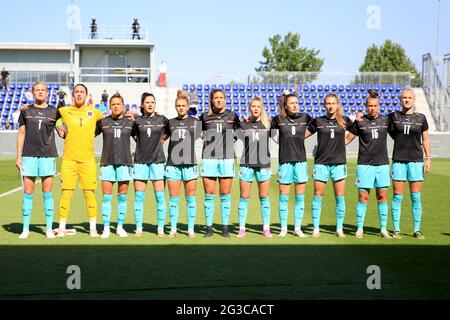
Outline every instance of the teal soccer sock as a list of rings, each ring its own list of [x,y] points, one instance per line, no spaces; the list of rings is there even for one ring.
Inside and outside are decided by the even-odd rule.
[[[248,209],[248,205],[249,199],[247,198],[242,198],[241,196],[239,203],[238,209],[239,221],[239,227],[241,228],[245,228],[246,221]]]
[[[127,194],[119,194],[117,195],[118,201],[118,226],[122,228],[125,221],[127,209]]]
[[[337,196],[335,197],[336,201],[336,222],[337,220],[336,229],[338,230],[343,229],[343,225],[345,214],[345,197],[343,196]]]
[[[264,197],[266,198],[260,198],[261,210],[262,219],[263,225],[270,225],[270,217],[271,211],[270,213],[271,208],[270,205],[270,201],[269,197]]]
[[[380,220],[380,225],[381,231],[386,231],[387,229],[388,210],[388,206],[387,201],[383,202],[379,202],[378,205],[378,212]]]
[[[294,226],[295,230],[299,230],[301,229],[302,221],[304,214],[304,194],[297,194],[299,195],[295,195],[294,217]]]
[[[172,231],[176,232],[177,228],[177,224],[179,212],[179,196],[170,196],[169,214],[171,227],[171,231]]]
[[[194,231],[195,222],[197,206],[196,205],[196,197],[194,196],[186,196],[187,209],[188,227],[188,231]]]
[[[46,224],[46,230],[50,232],[53,228],[53,222],[54,206],[54,202],[52,192],[43,192],[43,197],[45,214]]]
[[[215,195],[213,194],[207,194],[205,195],[204,210],[206,220],[206,224],[208,227],[212,227],[214,214],[214,209],[215,203],[214,205]]]
[[[23,230],[29,231],[29,228],[32,210],[33,193],[29,194],[25,193],[23,193],[22,207],[23,223]]]
[[[394,194],[392,201],[391,210],[392,218],[394,227],[394,231],[400,231],[400,223],[401,211],[401,207],[403,196],[403,195],[398,194]]]
[[[287,228],[288,220],[288,199],[289,201],[288,195],[282,194],[280,194],[279,199],[279,208],[278,213],[279,211],[279,216],[281,227],[282,228]]]
[[[222,221],[222,225],[226,226],[227,225],[229,224],[229,220],[231,211],[231,195],[229,194],[227,195],[221,195],[220,197],[221,203]]]
[[[364,222],[366,214],[367,207],[367,203],[358,201],[356,209],[357,221],[357,225],[356,225],[358,230],[363,230]]]
[[[111,210],[112,195],[110,194],[104,194],[103,196],[102,209],[103,223],[105,228],[109,228],[110,224],[111,212],[112,208]]]
[[[140,191],[136,191],[135,193],[134,208],[135,224],[136,222],[136,229],[142,229],[143,219],[144,206],[145,192]]]
[[[411,198],[412,205],[413,221],[414,232],[420,231],[421,222],[422,214],[421,193],[422,192],[411,192],[410,196]]]
[[[313,197],[312,206],[312,215],[313,225],[314,229],[319,229],[320,225],[321,210],[322,202],[322,196],[315,196]]]
[[[163,230],[164,228],[166,216],[166,210],[165,195],[164,191],[158,191],[160,192],[155,192],[156,205],[157,209],[157,220],[158,230]]]

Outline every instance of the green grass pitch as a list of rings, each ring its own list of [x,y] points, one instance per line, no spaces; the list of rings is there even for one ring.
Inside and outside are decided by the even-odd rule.
[[[75,236],[49,240],[44,235],[44,220],[41,185],[37,184],[31,221],[31,236],[25,240],[18,239],[21,229],[21,191],[0,197],[0,299],[261,299],[450,299],[450,285],[450,159],[434,159],[431,173],[427,175],[422,195],[423,203],[423,217],[422,230],[426,238],[420,241],[412,237],[412,219],[409,195],[404,197],[401,222],[403,239],[384,240],[378,236],[379,224],[374,193],[369,200],[364,239],[355,239],[357,193],[354,186],[355,160],[349,160],[346,194],[345,238],[339,239],[333,235],[335,225],[334,200],[329,182],[324,199],[321,223],[322,233],[319,239],[308,238],[302,239],[293,236],[293,196],[289,204],[289,226],[291,233],[285,238],[265,239],[261,234],[261,220],[255,184],[249,206],[247,238],[236,238],[239,191],[237,178],[233,184],[231,221],[234,231],[230,239],[225,239],[217,232],[212,238],[204,239],[203,190],[200,179],[198,185],[196,230],[197,238],[187,238],[186,231],[185,202],[181,196],[180,207],[179,232],[176,238],[159,238],[155,235],[156,213],[153,191],[150,184],[146,195],[143,238],[134,237],[133,193],[131,188],[128,199],[128,210],[125,228],[129,233],[129,238],[120,238],[113,233],[109,239],[90,238],[86,231],[88,226],[81,190],[75,191],[68,223],[78,230]],[[0,195],[21,185],[12,158],[1,158],[0,163]],[[279,232],[278,205],[278,189],[275,173],[271,182],[271,222],[274,235]],[[313,186],[310,180],[307,185],[305,209],[304,229],[309,236],[312,230],[311,209]],[[69,275],[66,270],[72,264],[81,268],[81,290],[69,290],[66,285]],[[367,267],[374,264],[380,267],[381,290],[367,289]],[[58,177],[54,184],[55,222],[60,195]],[[97,230],[101,231],[101,189],[96,193],[99,206]],[[220,204],[217,196],[214,223],[220,223]],[[112,221],[117,219],[114,198]],[[387,229],[392,230],[391,217]],[[390,189],[389,205],[393,194]],[[310,174],[313,165],[309,162]]]

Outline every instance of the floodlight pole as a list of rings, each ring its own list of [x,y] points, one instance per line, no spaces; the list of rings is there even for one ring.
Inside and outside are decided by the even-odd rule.
[[[436,61],[435,59],[436,65],[439,65],[439,46],[440,28],[440,4],[441,0],[438,0],[437,18],[437,23],[436,40]]]

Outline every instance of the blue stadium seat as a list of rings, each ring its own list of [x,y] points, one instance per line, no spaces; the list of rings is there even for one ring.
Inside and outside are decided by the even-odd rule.
[[[281,91],[281,86],[278,84],[277,83],[274,87],[274,90],[277,92]]]
[[[233,108],[234,111],[236,112],[240,110],[240,109],[239,105],[235,105]]]
[[[225,87],[225,91],[231,91],[231,85],[230,84],[226,84]]]
[[[360,92],[365,91],[367,91],[367,89],[366,85],[362,85],[364,84],[360,85],[359,86],[359,90]]]
[[[312,91],[311,94],[311,98],[317,98],[318,94],[316,91]]]
[[[361,97],[361,93],[357,91],[357,92],[354,93],[354,97],[356,98],[360,98]]]
[[[368,93],[366,92],[362,92],[361,96],[364,100],[368,97]]]
[[[299,108],[300,112],[305,112],[306,108],[303,104],[300,104]]]
[[[298,92],[298,97],[301,98],[303,97],[303,92],[301,91]]]
[[[263,98],[263,103],[264,105],[268,105],[268,99],[267,98]]]
[[[310,117],[314,117],[315,116],[314,112],[309,111],[308,114]]]
[[[209,84],[205,84],[203,90],[209,92],[210,90],[210,85]]]
[[[270,84],[267,86],[267,90],[269,91],[273,91],[273,89],[274,89],[272,84]]]
[[[248,91],[247,94],[247,98],[250,98],[250,100],[253,96],[253,92],[252,91]]]
[[[270,98],[269,101],[269,105],[275,105],[275,99],[274,98]]]
[[[316,86],[315,85],[311,85],[310,87],[310,91],[311,91],[315,92],[316,90]]]
[[[345,113],[349,112],[349,107],[347,105],[343,105],[344,112],[347,112]]]
[[[216,84],[212,84],[211,86],[211,90],[216,90],[217,89],[217,85]]]
[[[394,107],[392,106],[387,106],[387,111],[390,113],[394,111]]]
[[[377,91],[380,91],[380,86],[378,85],[373,85],[371,89],[373,89]]]
[[[265,111],[268,111],[269,109],[270,108],[266,105],[267,106],[264,106]]]
[[[394,110],[397,111],[401,111],[402,109],[403,108],[399,105],[398,105],[394,107]]]
[[[383,84],[383,86],[382,84],[380,88],[382,92],[385,92],[387,90],[387,86]]]
[[[347,105],[348,103],[348,99],[347,98],[343,98],[342,100],[341,98],[341,102],[343,105]]]
[[[270,116],[271,118],[275,118],[277,116],[277,112],[271,112]]]
[[[309,89],[309,85],[305,84],[304,86],[303,84],[303,90],[304,92],[308,92],[310,88]]]
[[[386,99],[390,97],[390,96],[389,92],[384,92],[383,95],[384,98]]]
[[[13,95],[14,97],[14,91],[13,90],[9,90],[8,92],[8,96],[12,97]]]
[[[322,99],[324,98],[326,94],[324,93],[326,92],[319,92],[319,98]]]
[[[268,94],[269,98],[274,98],[275,96],[274,92],[272,91],[271,90]]]
[[[240,105],[240,109],[242,111],[240,112],[245,111],[247,110],[247,106],[245,105]]]
[[[254,84],[253,87],[253,91],[259,92],[258,91],[260,90],[260,86],[258,84]]]
[[[350,92],[352,91],[352,87],[349,85],[348,84],[345,88],[345,91]]]
[[[348,91],[346,95],[348,99],[349,98],[353,98],[353,92],[349,91]]]
[[[239,90],[239,86],[236,84],[235,83],[232,87],[233,92],[234,91],[238,91]]]
[[[353,106],[350,107],[350,109],[352,112],[356,112],[357,108],[357,107],[353,105]]]
[[[239,103],[239,99],[237,98],[233,98],[233,105],[238,105]]]
[[[399,93],[400,93],[403,88],[403,86],[401,85],[396,85],[395,88],[396,92]]]
[[[400,102],[398,98],[394,98],[393,100],[392,98],[392,104],[395,106],[399,105]]]
[[[305,99],[310,98],[310,93],[309,92],[305,92],[304,91],[303,96]]]
[[[272,105],[271,107],[270,105],[270,111],[272,112],[276,111],[277,107],[276,105]]]
[[[289,88],[287,84],[283,84],[282,86],[281,84],[281,90],[288,90]]]
[[[318,105],[319,103],[319,99],[317,98],[313,98],[312,101],[313,105]]]
[[[380,105],[380,112],[385,112],[386,110],[386,106],[384,105]]]
[[[357,109],[358,111],[359,112],[363,112],[365,109],[365,107],[361,105],[360,106],[359,105]]]
[[[237,98],[239,95],[237,91],[233,91],[233,98]]]
[[[321,111],[320,110],[320,106],[316,105],[314,107],[314,111],[317,112]]]
[[[299,98],[298,100],[300,105],[303,105],[304,103],[304,99],[303,98]]]
[[[340,92],[338,95],[340,99],[342,99],[346,97],[346,93],[344,92]]]
[[[325,85],[324,88],[325,93],[326,92],[330,92],[331,88],[330,89],[330,85]]]
[[[305,104],[308,106],[310,106],[312,101],[311,100],[310,98],[306,98],[305,100]]]
[[[198,104],[201,105],[203,104],[203,99],[202,98],[198,98]],[[230,99],[226,99],[226,100],[228,104],[228,100]]]
[[[197,84],[196,88],[198,92],[199,91],[202,91],[203,86],[201,85],[203,84]]]
[[[263,91],[263,92],[267,90],[267,86],[264,84],[262,84],[261,87],[261,91]]]
[[[245,98],[245,91],[240,91],[239,94],[240,99],[241,98]]]
[[[388,99],[385,99],[385,104],[387,105],[391,105],[392,104],[392,100],[390,98],[386,98]]]
[[[239,91],[245,91],[245,87],[246,89],[245,85],[241,84],[239,87]]]
[[[246,88],[246,92],[247,90],[249,92],[250,90],[250,92],[253,91],[253,88],[251,84],[248,84]]]
[[[190,91],[192,91],[196,90],[196,88],[194,84],[191,84],[190,87]]]

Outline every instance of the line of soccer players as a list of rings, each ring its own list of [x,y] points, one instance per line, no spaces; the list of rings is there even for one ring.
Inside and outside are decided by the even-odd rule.
[[[317,132],[317,148],[314,154],[314,195],[312,203],[313,237],[319,237],[322,199],[327,181],[331,178],[336,202],[336,237],[345,237],[343,226],[345,211],[345,188],[347,175],[345,146],[358,136],[359,146],[356,180],[359,196],[357,207],[357,238],[362,237],[368,197],[371,189],[376,188],[382,238],[390,238],[387,228],[388,207],[387,192],[392,176],[394,191],[391,209],[394,228],[393,237],[400,237],[400,217],[405,181],[410,183],[415,238],[424,238],[420,229],[422,212],[421,191],[424,175],[431,167],[431,154],[426,117],[414,111],[414,91],[406,87],[401,93],[402,111],[397,111],[385,116],[379,113],[380,100],[376,91],[371,90],[366,101],[367,113],[353,122],[344,115],[337,95],[330,93],[323,99],[327,114],[313,119],[307,114],[299,112],[298,97],[294,94],[284,94],[280,99],[280,114],[271,120],[267,117],[261,97],[254,97],[249,106],[250,116],[240,121],[235,112],[226,109],[225,91],[214,89],[210,92],[210,109],[198,118],[189,116],[189,99],[187,93],[180,90],[175,101],[176,117],[170,120],[156,113],[156,99],[152,93],[143,93],[141,100],[141,116],[134,118],[125,114],[124,98],[117,94],[110,97],[110,116],[103,118],[98,110],[85,104],[88,90],[83,84],[75,85],[73,93],[74,105],[57,109],[47,106],[46,83],[38,82],[33,86],[34,104],[23,108],[20,117],[16,165],[22,173],[24,185],[22,206],[23,220],[23,231],[19,238],[28,238],[35,177],[42,177],[48,237],[63,237],[70,231],[65,228],[71,200],[78,176],[86,202],[92,238],[98,236],[96,228],[97,206],[94,193],[96,188],[96,167],[94,155],[94,135],[103,134],[103,146],[100,164],[100,178],[103,193],[102,210],[104,228],[101,238],[110,237],[113,185],[117,182],[118,215],[117,234],[124,238],[128,235],[123,227],[127,209],[127,193],[130,180],[134,181],[134,213],[136,225],[136,236],[142,236],[145,194],[148,181],[152,182],[156,201],[157,235],[163,237],[166,218],[165,181],[169,190],[170,237],[176,237],[181,183],[185,189],[189,238],[195,236],[197,164],[194,145],[197,139],[203,139],[202,158],[200,162],[200,174],[203,179],[206,226],[204,237],[212,237],[216,189],[218,181],[222,219],[221,236],[230,237],[231,189],[235,171],[234,143],[241,139],[243,146],[239,169],[240,197],[238,208],[239,226],[238,237],[246,237],[246,221],[252,181],[257,179],[264,237],[272,237],[270,229],[270,181],[271,177],[269,143],[271,138],[279,144],[278,167],[279,198],[278,209],[281,227],[279,236],[284,237],[288,231],[288,204],[291,184],[294,184],[295,197],[294,216],[294,235],[301,237],[306,236],[301,229],[305,206],[304,198],[308,174],[304,140]],[[62,190],[59,212],[59,227],[52,231],[53,203],[51,183],[56,172],[55,160],[56,154],[54,127],[65,140],[63,159],[61,168]],[[387,134],[394,140],[392,168],[390,172],[387,148]],[[130,148],[131,137],[137,142],[133,162]],[[170,138],[167,163],[162,144]],[[65,125],[57,125],[59,117]]]

